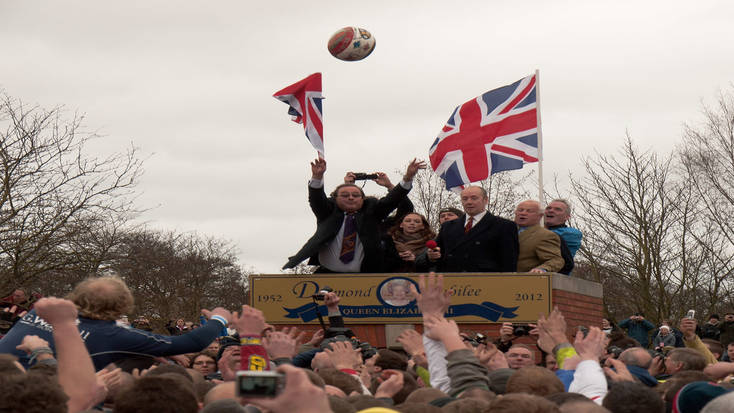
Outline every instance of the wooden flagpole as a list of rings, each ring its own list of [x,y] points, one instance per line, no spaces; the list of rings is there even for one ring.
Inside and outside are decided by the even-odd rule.
[[[536,105],[537,127],[538,158],[538,168],[539,190],[539,196],[538,200],[541,204],[541,208],[544,204],[543,175],[543,170],[542,166],[543,156],[542,135],[541,120],[541,114],[539,86],[539,71],[537,68],[535,72],[536,82]]]

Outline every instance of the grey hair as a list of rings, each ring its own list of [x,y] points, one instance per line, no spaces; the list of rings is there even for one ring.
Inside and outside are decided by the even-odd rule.
[[[558,199],[554,199],[550,202],[559,202],[563,203],[566,207],[566,213],[569,215],[571,215],[572,209],[570,202],[568,200],[560,198],[556,198]]]

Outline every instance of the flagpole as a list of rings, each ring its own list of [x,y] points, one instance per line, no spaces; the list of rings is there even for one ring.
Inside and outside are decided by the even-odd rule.
[[[544,203],[543,176],[543,170],[542,166],[543,156],[542,135],[541,118],[541,114],[539,86],[539,71],[537,68],[535,72],[536,82],[536,105],[537,127],[538,149],[538,168],[539,190],[539,196],[538,200],[541,204],[541,207]]]

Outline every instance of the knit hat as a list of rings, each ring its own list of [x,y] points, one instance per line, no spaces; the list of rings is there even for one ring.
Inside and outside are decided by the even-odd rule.
[[[673,413],[699,413],[708,402],[721,395],[727,393],[726,389],[716,384],[703,381],[686,384],[676,395],[673,404]]]
[[[670,327],[666,325],[662,325],[660,328],[660,330],[664,329],[670,331]]]

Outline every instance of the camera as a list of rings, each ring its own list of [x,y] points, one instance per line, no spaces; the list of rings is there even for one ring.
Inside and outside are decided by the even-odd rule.
[[[333,289],[327,286],[323,286],[318,293],[312,295],[312,299],[319,300],[323,301],[325,299],[325,295],[328,293],[333,291]]]
[[[513,325],[513,335],[517,337],[525,336],[529,335],[529,334],[532,329],[529,325],[525,324],[515,324],[517,325]]]
[[[350,342],[353,348],[360,350],[364,361],[377,354],[377,349],[372,346],[369,342],[360,342],[351,330],[346,328],[330,327],[325,333],[325,339],[321,342],[319,346],[322,350],[328,348],[331,343],[336,342]]]
[[[615,359],[618,359],[619,355],[624,351],[623,349],[617,346],[609,346],[607,349],[607,353]]]
[[[692,309],[688,311],[686,317],[684,318],[689,319],[694,319],[695,317],[695,310]]]
[[[270,398],[278,396],[285,386],[285,376],[280,373],[269,371],[238,371],[236,379],[236,395],[239,397],[261,397]]]
[[[355,173],[354,172],[355,180],[369,180],[378,178],[378,174],[370,174],[359,172]]]

